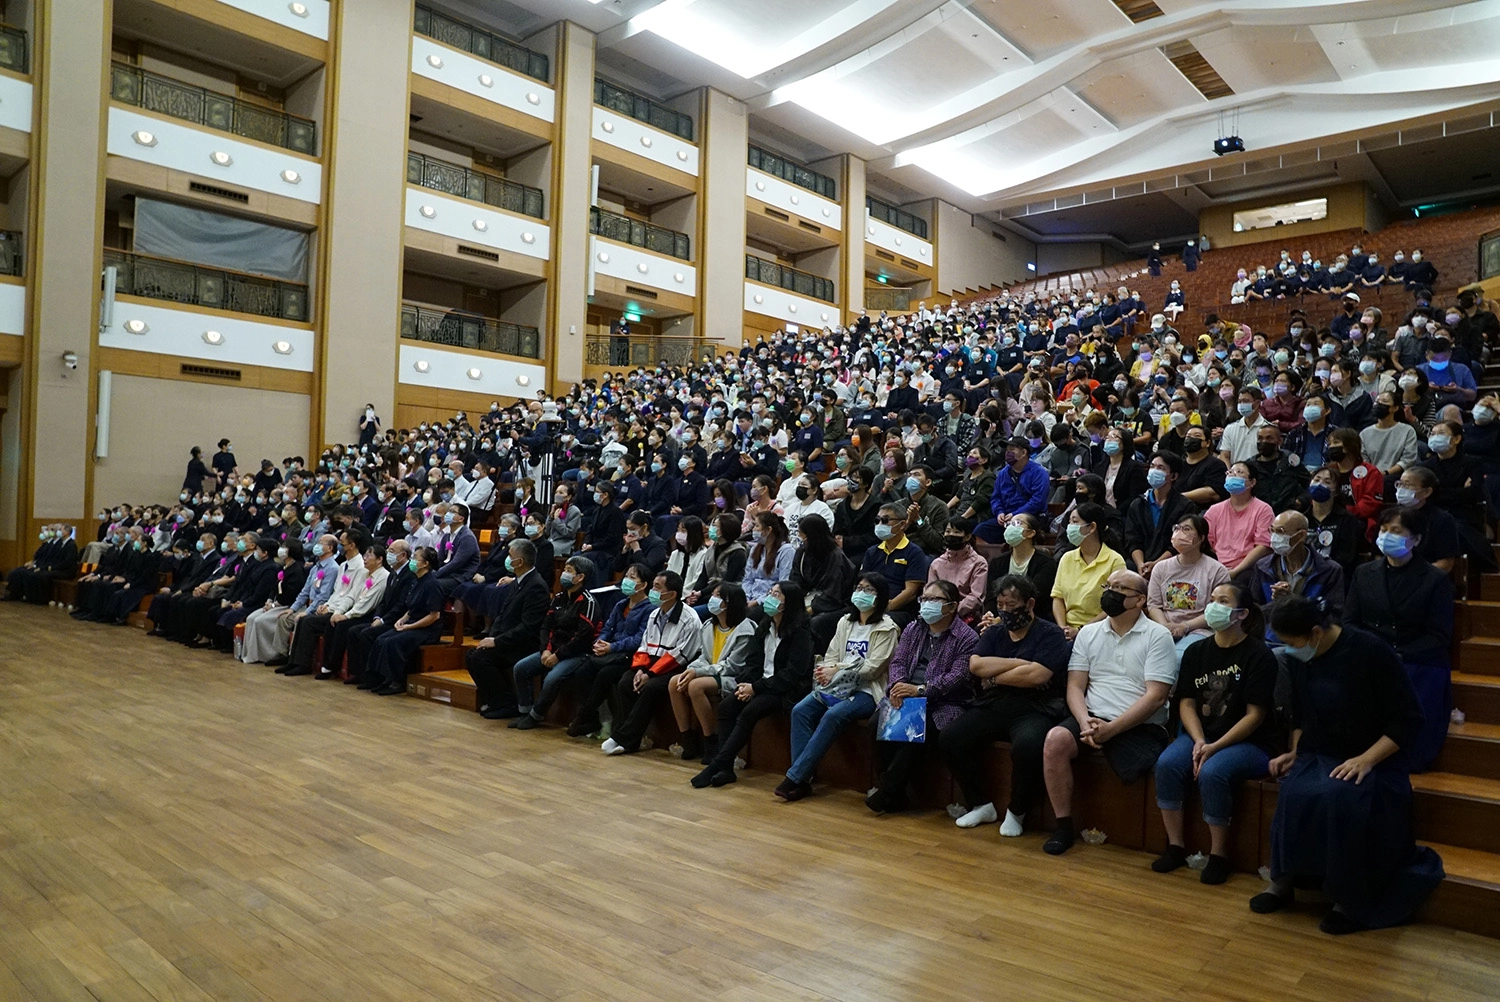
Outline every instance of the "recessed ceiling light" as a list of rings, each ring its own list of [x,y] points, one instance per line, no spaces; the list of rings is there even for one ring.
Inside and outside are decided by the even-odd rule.
[[[528,92],[526,95],[527,102],[535,106],[540,104],[541,99],[540,95],[535,92]]]
[[[825,206],[822,210],[822,215],[825,217],[831,217],[831,209]]]
[[[288,5],[290,10],[295,16],[305,18],[309,16],[309,9],[304,3],[298,2],[293,2]]]
[[[521,234],[521,240],[527,244],[533,244],[536,238],[534,234],[528,231]]]
[[[427,63],[434,68],[442,68],[444,64],[443,59],[436,54],[429,54],[426,58]]]
[[[608,253],[600,251],[597,255],[597,260],[601,263],[608,263],[610,259]]]
[[[516,383],[522,387],[529,386],[530,382],[529,376],[523,374],[516,377]]]
[[[300,183],[301,177],[300,173],[293,169],[289,168],[283,170],[280,175],[285,182],[292,184]]]
[[[676,272],[673,276],[674,281],[680,284],[685,281],[685,277],[684,273],[680,272]]]
[[[676,154],[678,160],[686,162],[688,158],[688,154],[686,150],[678,150]]]
[[[763,304],[764,300],[763,295],[759,294],[755,294],[753,297],[753,301],[757,304]]]
[[[821,314],[821,320],[826,323],[829,319],[829,314],[825,312]]]
[[[435,217],[436,211],[434,207],[430,205],[424,205],[419,207],[419,213],[424,217],[429,219]]]
[[[653,145],[652,137],[643,135],[640,138],[641,145],[648,148]]]
[[[493,77],[488,74],[480,74],[478,78],[479,83],[486,88],[491,88],[494,83]]]
[[[798,304],[794,303],[790,303],[788,306],[788,311],[793,313],[797,312]]]
[[[756,181],[755,186],[756,190],[764,192],[766,187],[764,182],[760,181]]]
[[[137,130],[132,135],[133,140],[141,145],[148,147],[152,147],[157,144],[157,140],[153,133],[145,130]]]
[[[611,121],[606,121],[601,124],[601,130],[607,133],[613,133],[614,129],[614,125]]]
[[[211,153],[210,157],[213,163],[221,167],[231,165],[234,161],[229,153],[221,151],[216,151]]]
[[[794,194],[790,196],[790,202],[795,205],[800,203],[800,197]]]
[[[472,367],[467,370],[467,376],[472,380],[480,380],[483,375],[482,370],[476,367]]]
[[[146,322],[138,319],[132,319],[124,323],[124,327],[126,331],[132,334],[143,335],[149,331],[149,327]]]
[[[219,331],[209,330],[203,333],[202,338],[205,342],[211,345],[221,345],[224,341],[224,336]]]
[[[424,374],[430,371],[430,363],[425,360],[418,360],[414,362],[414,368],[418,373],[422,373]]]
[[[642,274],[647,274],[649,270],[649,266],[644,262],[642,262],[637,264],[637,270]]]
[[[287,355],[291,354],[293,350],[293,346],[289,341],[283,340],[278,340],[273,345],[273,350],[277,353],[283,355]]]
[[[486,221],[481,219],[477,219],[472,222],[473,228],[477,231],[483,232],[488,229],[488,225]]]

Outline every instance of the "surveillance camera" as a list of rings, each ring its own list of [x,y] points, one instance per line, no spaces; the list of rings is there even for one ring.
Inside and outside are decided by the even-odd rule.
[[[65,367],[69,369],[78,369],[78,357],[76,353],[71,351],[65,351],[62,356],[62,360]]]

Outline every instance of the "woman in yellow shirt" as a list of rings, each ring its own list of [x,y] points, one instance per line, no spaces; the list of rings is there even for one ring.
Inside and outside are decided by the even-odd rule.
[[[1068,640],[1072,642],[1081,626],[1104,618],[1100,603],[1101,590],[1111,574],[1125,567],[1123,557],[1106,543],[1104,537],[1108,516],[1103,506],[1088,502],[1073,509],[1067,528],[1067,535],[1074,548],[1066,553],[1059,562],[1051,594],[1056,622],[1063,627]]]

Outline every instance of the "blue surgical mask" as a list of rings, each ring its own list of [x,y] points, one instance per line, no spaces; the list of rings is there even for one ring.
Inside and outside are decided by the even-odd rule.
[[[762,601],[761,605],[765,614],[773,617],[779,613],[782,609],[783,604],[781,599],[773,595],[767,595]]]
[[[660,607],[663,600],[662,593],[657,589],[653,588],[648,593],[648,600],[653,607]]]
[[[1248,416],[1254,411],[1254,405],[1249,402],[1240,402],[1237,406],[1238,413],[1242,416]]]
[[[1445,451],[1452,445],[1452,438],[1447,435],[1433,434],[1428,437],[1427,444],[1429,449],[1435,453],[1440,453]]]
[[[940,600],[921,600],[919,608],[920,616],[929,625],[934,624],[944,617],[943,608],[945,603]]]
[[[917,477],[908,477],[905,482],[906,489],[909,494],[913,494],[919,491],[922,487],[921,482]]]
[[[1112,456],[1118,454],[1121,450],[1121,443],[1116,440],[1106,440],[1103,445],[1103,451],[1108,455]]]
[[[321,558],[324,554],[324,549],[322,543],[315,543],[311,549],[312,556],[315,558]]]
[[[1242,492],[1246,489],[1247,483],[1246,478],[1235,476],[1230,476],[1225,478],[1225,488],[1231,494],[1237,494]]]
[[[724,602],[720,596],[715,595],[710,597],[707,603],[707,607],[710,614],[717,615],[724,609]]]
[[[1167,473],[1157,468],[1150,468],[1147,472],[1147,480],[1150,487],[1156,489],[1164,486],[1167,481]]]
[[[891,527],[883,523],[879,523],[874,528],[875,534],[877,538],[883,541],[891,538],[893,534]]]
[[[201,553],[205,550],[206,546],[205,542],[201,540],[198,540],[195,545],[196,550]]]
[[[395,570],[400,562],[400,557],[398,553],[394,552],[388,552],[385,558],[386,564],[390,569]],[[285,554],[285,550],[281,550],[278,554],[284,558]]]
[[[1376,545],[1380,552],[1386,556],[1396,558],[1404,558],[1411,552],[1411,538],[1402,535],[1388,532],[1382,532],[1377,535]]]
[[[859,611],[869,611],[875,605],[877,596],[872,592],[860,590],[856,590],[852,594],[851,601]]]
[[[1316,656],[1317,650],[1317,645],[1315,641],[1314,643],[1304,647],[1298,647],[1287,645],[1281,648],[1282,653],[1288,656],[1305,663],[1309,661]]]

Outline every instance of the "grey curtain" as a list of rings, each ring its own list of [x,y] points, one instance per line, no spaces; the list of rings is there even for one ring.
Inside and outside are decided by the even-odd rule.
[[[136,252],[240,271],[293,282],[306,283],[308,274],[309,235],[294,230],[166,202],[140,198],[136,201],[134,247]]]

